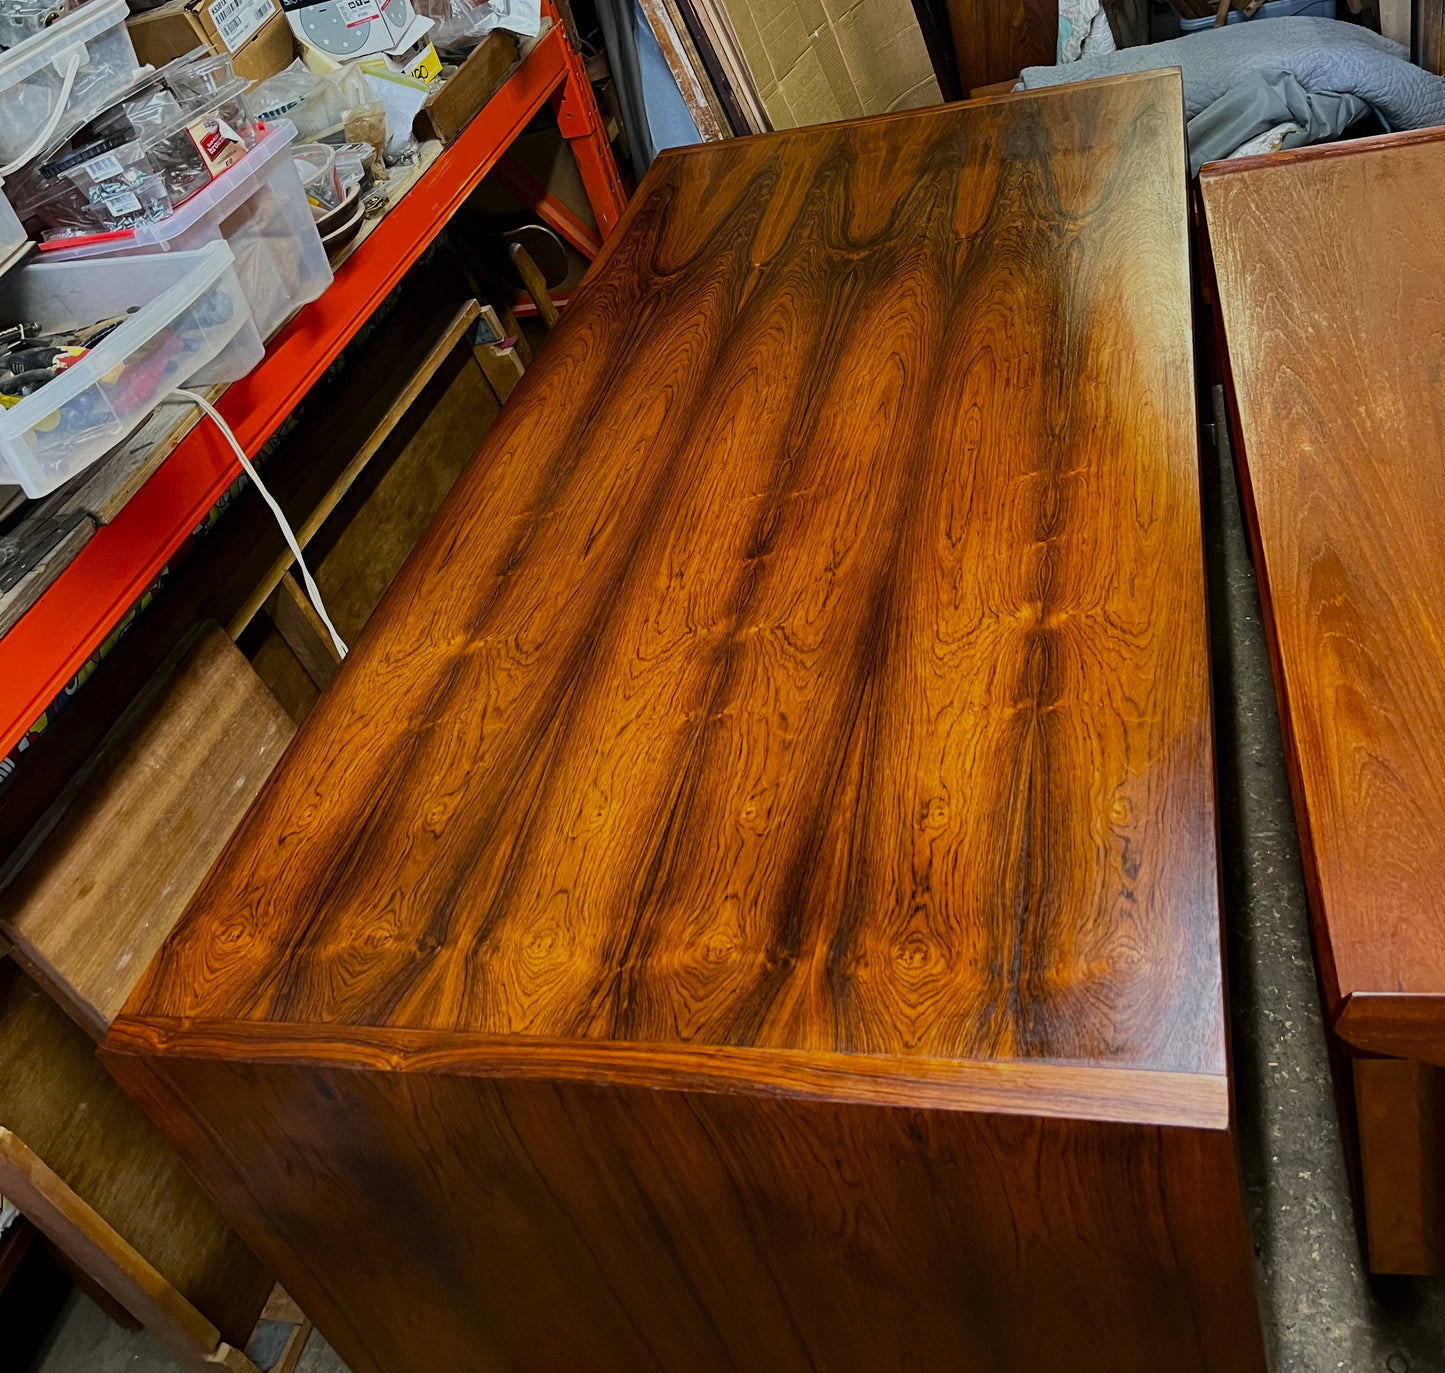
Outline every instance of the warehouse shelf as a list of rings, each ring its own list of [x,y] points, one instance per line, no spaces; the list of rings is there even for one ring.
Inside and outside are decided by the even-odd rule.
[[[249,456],[256,454],[536,115],[550,103],[572,149],[603,239],[616,227],[625,198],[582,61],[553,12],[554,23],[462,133],[435,160],[338,268],[333,285],[278,333],[255,371],[226,389],[216,404]],[[216,428],[207,422],[193,427],[109,523],[102,526],[55,581],[0,641],[0,757],[13,748],[87,662],[237,477],[240,465]]]

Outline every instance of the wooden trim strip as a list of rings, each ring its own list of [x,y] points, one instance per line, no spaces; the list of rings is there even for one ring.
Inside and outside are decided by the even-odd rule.
[[[1445,1068],[1445,992],[1424,993],[1354,992],[1346,997],[1334,1021],[1334,1031],[1351,1047],[1369,1053],[1418,1060]]]
[[[820,127],[826,128],[829,135],[863,125],[878,127],[892,121],[925,119],[929,117],[943,117],[959,108],[1066,97],[1088,88],[1099,88],[1153,81],[1172,76],[1182,89],[1182,75],[1178,68],[1163,68],[1140,72],[1129,72],[1096,79],[1014,91],[1010,93],[970,99],[948,104],[892,111],[886,114],[862,116],[829,122],[826,126],[804,126],[748,135],[751,141],[816,138]],[[657,152],[653,167],[679,156],[699,157],[705,153],[726,149],[728,141],[665,148]],[[641,193],[648,183],[646,177],[629,204],[629,210],[646,199]],[[607,245],[616,237],[615,233],[607,239]],[[654,175],[649,168],[648,179]]]
[[[1230,1122],[1229,1086],[1226,1076],[1036,1061],[944,1061],[918,1057],[517,1037],[412,1029],[231,1021],[201,1022],[183,1018],[124,1016],[116,1020],[101,1047],[102,1057],[157,1056],[401,1072],[600,1083],[655,1089],[731,1093],[919,1109],[947,1110],[1223,1130]]]
[[[1284,166],[1304,161],[1321,161],[1346,156],[1356,156],[1406,145],[1432,143],[1445,140],[1445,128],[1435,127],[1426,129],[1398,131],[1350,141],[1311,146],[1207,163],[1200,170],[1200,180],[1217,178],[1245,171]]]

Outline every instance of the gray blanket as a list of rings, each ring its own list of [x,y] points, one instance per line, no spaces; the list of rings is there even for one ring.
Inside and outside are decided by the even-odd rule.
[[[1035,88],[1130,72],[1176,67],[1183,73],[1185,115],[1190,121],[1249,80],[1257,93],[1270,84],[1252,80],[1257,73],[1287,72],[1304,93],[1353,96],[1371,107],[1391,130],[1429,127],[1445,123],[1445,80],[1411,65],[1405,48],[1357,25],[1318,18],[1291,17],[1244,22],[1191,34],[1169,41],[1081,59],[1063,66],[1027,67],[1020,76],[1023,88]],[[1196,170],[1201,161],[1233,152],[1233,147],[1199,149],[1191,138],[1191,160]],[[1278,111],[1260,111],[1260,118],[1269,118]]]

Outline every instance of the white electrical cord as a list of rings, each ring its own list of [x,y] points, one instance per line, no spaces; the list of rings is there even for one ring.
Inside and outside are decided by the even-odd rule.
[[[69,58],[57,101],[47,121],[38,135],[19,158],[0,168],[0,177],[6,176],[23,166],[42,150],[57,128],[68,107],[75,80],[81,64],[81,58],[77,53]]]
[[[228,425],[211,403],[198,393],[182,388],[171,390],[168,398],[176,398],[193,403],[212,419],[231,446],[247,475],[273,513],[301,573],[308,596],[328,632],[339,655],[344,658],[348,651],[347,646],[335,628],[327,613],[319,590],[306,564],[294,532],[277,502],[263,483]]]

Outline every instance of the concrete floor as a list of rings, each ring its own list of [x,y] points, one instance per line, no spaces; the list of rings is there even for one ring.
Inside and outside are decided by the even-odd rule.
[[[1445,1279],[1370,1282],[1363,1272],[1355,1234],[1309,945],[1304,888],[1254,580],[1227,450],[1205,463],[1205,518],[1210,569],[1222,848],[1240,1140],[1266,1316],[1273,1343],[1275,1373],[1445,1373]],[[146,1334],[121,1331],[84,1297],[72,1295],[33,1373],[182,1373]],[[343,1364],[315,1335],[301,1363],[301,1373],[346,1373]],[[1217,396],[1215,431],[1224,434]]]

